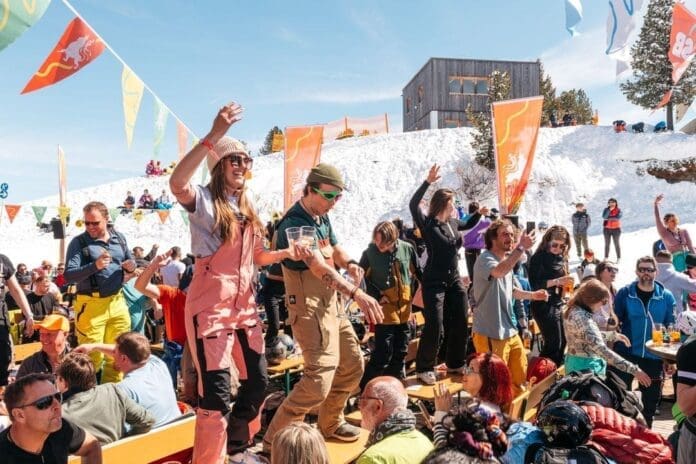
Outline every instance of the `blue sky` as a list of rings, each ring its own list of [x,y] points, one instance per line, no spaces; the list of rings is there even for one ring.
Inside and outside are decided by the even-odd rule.
[[[581,35],[572,39],[565,29],[562,0],[410,1],[380,1],[272,2],[153,0],[71,0],[71,4],[157,95],[199,136],[205,135],[218,108],[232,99],[245,106],[245,119],[232,128],[231,134],[247,141],[255,152],[271,127],[321,123],[348,116],[365,117],[388,112],[392,129],[401,131],[401,89],[430,56],[447,57],[528,60],[540,58],[559,90],[577,87],[585,88],[604,125],[615,119],[657,121],[662,114],[651,115],[625,102],[614,80],[614,63],[603,54],[608,3],[584,0],[584,18],[578,27]],[[50,52],[73,15],[60,0],[53,0],[42,19],[0,54],[0,181],[10,184],[8,204],[26,201],[57,193],[56,147],[59,143],[66,153],[69,190],[143,174],[145,164],[152,156],[153,124],[153,98],[145,91],[131,149],[126,148],[120,86],[121,64],[107,51],[83,70],[58,84],[23,96],[19,92]],[[160,157],[164,164],[176,158],[176,127],[170,118]]]

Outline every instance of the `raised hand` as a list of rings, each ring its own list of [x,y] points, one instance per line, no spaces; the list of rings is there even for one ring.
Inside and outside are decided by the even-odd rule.
[[[221,137],[226,134],[230,127],[237,122],[242,119],[243,108],[237,102],[230,102],[229,104],[221,108],[215,118],[211,129],[211,133]]]
[[[442,178],[439,174],[440,166],[436,164],[434,164],[430,169],[427,177],[426,180],[429,184],[432,184],[436,182]]]
[[[654,203],[657,205],[659,205],[664,198],[664,194],[659,194],[655,199]]]

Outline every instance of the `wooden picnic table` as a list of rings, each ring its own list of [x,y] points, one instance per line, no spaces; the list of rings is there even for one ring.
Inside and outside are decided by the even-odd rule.
[[[266,367],[268,372],[271,376],[278,375],[284,375],[284,386],[286,395],[290,393],[291,388],[290,383],[291,379],[290,376],[292,372],[298,370],[303,366],[304,362],[302,355],[298,355],[283,360],[280,364]]]
[[[413,399],[418,399],[430,401],[434,401],[434,386],[421,384],[415,375],[406,378],[405,382],[405,386],[408,396]],[[437,383],[444,383],[452,395],[456,394],[462,391],[464,388],[461,382],[461,375],[457,374],[448,374],[443,378],[439,378]]]

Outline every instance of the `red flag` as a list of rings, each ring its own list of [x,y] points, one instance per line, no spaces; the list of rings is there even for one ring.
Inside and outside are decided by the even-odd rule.
[[[73,74],[99,56],[105,48],[104,44],[90,28],[77,17],[70,22],[59,41],[37,72],[34,74],[21,93],[24,94],[56,83]]]
[[[11,224],[22,207],[20,206],[22,205],[14,205],[6,204],[5,207],[6,212],[10,221]]]
[[[696,52],[696,16],[683,5],[675,2],[673,10],[672,25],[670,37],[670,47],[668,55],[673,67],[672,77],[674,86],[679,81],[693,59]]]
[[[169,216],[170,212],[170,210],[157,210],[158,215],[162,224],[164,224]]]
[[[667,104],[671,99],[673,92],[672,88],[665,93],[665,94],[662,99],[654,109],[653,111],[655,111],[661,108]]]

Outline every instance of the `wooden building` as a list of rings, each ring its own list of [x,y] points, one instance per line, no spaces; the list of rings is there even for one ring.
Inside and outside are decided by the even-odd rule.
[[[427,129],[460,127],[469,125],[465,112],[469,103],[474,111],[491,111],[488,99],[488,86],[490,74],[495,70],[507,72],[511,79],[511,99],[540,95],[540,62],[482,60],[441,58],[430,58],[403,89],[402,100],[403,132]]]

